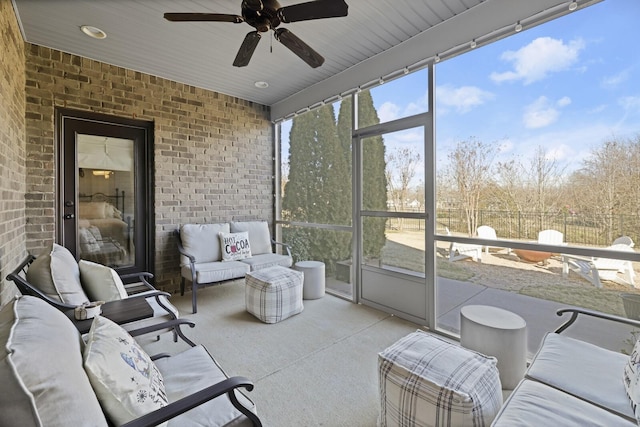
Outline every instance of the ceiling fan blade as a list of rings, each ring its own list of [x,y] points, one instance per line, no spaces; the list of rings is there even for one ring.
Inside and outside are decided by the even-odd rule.
[[[324,58],[290,31],[284,28],[275,29],[275,38],[279,41],[314,69],[320,66],[324,63]]]
[[[233,66],[240,67],[247,66],[261,38],[261,34],[257,31],[253,31],[246,35],[233,63]]]
[[[206,13],[165,13],[164,18],[169,21],[174,22],[208,21],[223,22],[240,23],[244,22],[243,16],[226,14]]]
[[[310,20],[337,17],[347,16],[348,12],[348,6],[344,0],[317,0],[283,7],[277,10],[277,15],[281,22],[287,23]]]

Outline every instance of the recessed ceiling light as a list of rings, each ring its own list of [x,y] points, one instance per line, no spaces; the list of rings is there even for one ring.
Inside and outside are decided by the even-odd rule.
[[[256,81],[254,84],[256,88],[264,89],[268,87],[270,85],[265,81]]]
[[[107,36],[106,32],[94,26],[82,25],[80,28],[83,33],[90,37],[97,39],[105,39]]]

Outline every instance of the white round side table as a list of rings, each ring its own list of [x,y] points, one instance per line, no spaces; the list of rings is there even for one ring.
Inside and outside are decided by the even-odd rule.
[[[521,316],[506,310],[497,307],[482,305],[470,305],[462,307],[460,314],[460,331],[461,337],[460,344],[464,347],[498,359],[497,366],[503,389],[513,390],[523,377],[526,369],[527,355],[527,343],[526,322]]]
[[[294,269],[304,273],[303,290],[303,299],[317,299],[323,297],[325,293],[325,263],[318,261],[300,261],[295,263]]]

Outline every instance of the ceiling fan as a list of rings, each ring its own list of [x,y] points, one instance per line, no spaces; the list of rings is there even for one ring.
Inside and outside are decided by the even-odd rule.
[[[164,18],[173,22],[211,21],[220,22],[241,23],[245,22],[256,29],[248,33],[245,37],[233,63],[237,67],[247,66],[263,33],[273,29],[275,38],[313,68],[321,66],[324,61],[323,57],[290,31],[284,28],[277,28],[280,24],[318,19],[347,16],[348,6],[344,0],[318,0],[281,7],[277,0],[243,0],[241,6],[241,15],[209,13],[165,13]]]

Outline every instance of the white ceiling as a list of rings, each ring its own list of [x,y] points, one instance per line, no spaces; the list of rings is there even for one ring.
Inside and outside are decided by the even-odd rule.
[[[115,65],[237,97],[272,107],[273,120],[383,77],[392,76],[405,67],[421,68],[437,54],[456,54],[467,48],[471,39],[478,39],[478,44],[509,35],[518,20],[526,27],[569,12],[567,0],[347,0],[349,12],[347,17],[282,24],[326,58],[324,65],[314,70],[270,36],[264,35],[249,65],[240,69],[231,65],[246,33],[254,29],[248,25],[217,22],[168,22],[163,17],[164,12],[204,12],[240,14],[240,0],[12,0],[26,41]],[[101,40],[90,39],[79,30],[80,25],[92,25],[105,31],[108,38]],[[269,88],[259,90],[254,84],[257,80],[269,82]],[[282,6],[297,4],[304,0],[279,0]],[[581,9],[596,0],[580,0]]]

